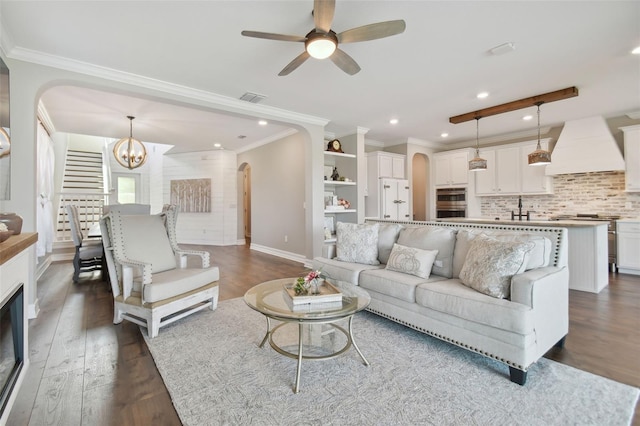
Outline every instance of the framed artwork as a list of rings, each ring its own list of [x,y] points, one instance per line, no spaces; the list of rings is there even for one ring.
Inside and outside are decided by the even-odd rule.
[[[324,219],[324,228],[329,231],[331,235],[335,234],[335,230],[334,217],[332,216],[325,216]]]
[[[170,185],[170,203],[179,206],[179,211],[187,213],[211,213],[211,179],[185,179],[183,180],[171,180]]]

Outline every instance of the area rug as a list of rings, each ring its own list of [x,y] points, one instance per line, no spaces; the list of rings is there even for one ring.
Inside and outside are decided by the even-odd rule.
[[[303,362],[300,392],[294,395],[292,388],[295,380],[296,360],[281,356],[267,344],[262,348],[257,347],[265,333],[266,321],[262,315],[252,310],[240,298],[221,302],[215,311],[204,310],[163,328],[155,339],[145,338],[183,425],[416,425],[624,425],[630,423],[639,393],[638,389],[543,358],[529,370],[527,385],[520,386],[509,381],[507,366],[425,335],[367,312],[356,314],[353,325],[356,342],[371,365],[366,367],[353,348],[332,360]]]

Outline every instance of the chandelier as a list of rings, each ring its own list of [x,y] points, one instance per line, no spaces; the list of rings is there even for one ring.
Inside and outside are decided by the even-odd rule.
[[[126,116],[130,121],[130,137],[123,138],[116,142],[113,151],[116,161],[121,165],[129,169],[134,169],[141,166],[145,163],[147,156],[146,148],[142,142],[132,137],[132,122],[135,117],[131,116]]]

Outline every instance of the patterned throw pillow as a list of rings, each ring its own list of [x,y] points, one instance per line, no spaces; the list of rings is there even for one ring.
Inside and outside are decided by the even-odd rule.
[[[336,259],[341,261],[372,265],[378,265],[378,240],[379,224],[357,224],[337,222],[336,227],[336,250],[337,254]]]
[[[471,241],[465,262],[460,273],[460,279],[463,284],[487,295],[498,298],[509,298],[511,279],[513,275],[523,272],[526,266],[528,253],[534,246],[533,242],[499,241],[481,234]]]
[[[413,275],[423,278],[429,278],[433,264],[438,253],[438,250],[425,250],[394,244],[388,261],[386,265],[386,269]]]

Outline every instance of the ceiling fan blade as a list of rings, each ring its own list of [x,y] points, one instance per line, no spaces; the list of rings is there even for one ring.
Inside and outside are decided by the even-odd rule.
[[[395,35],[404,32],[406,25],[405,20],[395,20],[393,21],[388,21],[371,24],[344,31],[337,35],[339,43],[348,43],[365,41],[378,39]]]
[[[341,69],[349,75],[353,75],[357,73],[361,70],[360,66],[355,62],[355,60],[342,50],[338,48],[329,58]]]
[[[287,35],[271,33],[244,30],[240,33],[244,36],[265,39],[276,40],[281,41],[302,42],[306,42],[306,37],[302,36]]]
[[[330,31],[334,15],[335,7],[335,0],[314,0],[314,6],[313,13],[315,26],[316,30],[323,31],[321,32],[327,33]]]
[[[285,76],[289,74],[296,69],[310,57],[306,50],[298,56],[287,65],[282,70],[278,75],[281,76]]]

